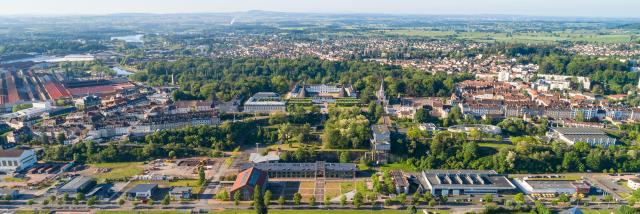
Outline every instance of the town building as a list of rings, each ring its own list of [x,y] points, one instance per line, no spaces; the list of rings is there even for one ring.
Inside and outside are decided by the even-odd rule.
[[[95,180],[90,177],[82,176],[78,176],[72,179],[57,190],[58,194],[64,194],[66,193],[70,195],[74,195],[78,193],[83,193],[87,192],[96,184]]]
[[[569,195],[577,193],[584,194],[588,194],[591,188],[590,184],[589,184],[584,181],[578,181],[570,179],[564,179],[559,176],[534,176],[528,177],[514,179],[514,183],[526,194],[569,194]]]
[[[261,163],[253,164],[255,163],[244,164],[241,168],[244,170],[254,167],[267,172],[270,178],[337,178],[348,179],[355,178],[357,168],[355,164],[351,163],[327,163],[323,161],[318,161],[314,163]]]
[[[608,136],[605,132],[600,129],[596,128],[586,127],[554,127],[547,134],[548,137],[559,140],[568,144],[568,145],[572,145],[578,142],[583,142],[587,143],[592,146],[602,146],[606,147],[610,146],[615,145],[616,139]]]
[[[93,109],[98,107],[101,103],[102,102],[100,97],[93,95],[89,96],[87,96],[75,99],[74,101],[75,105],[78,109]]]
[[[286,112],[286,104],[280,97],[277,93],[269,92],[260,92],[255,94],[246,101],[244,105],[244,112],[249,113],[267,113],[282,112]]]
[[[155,197],[154,196],[158,190],[158,185],[156,184],[139,184],[137,185],[126,192],[126,196],[129,200],[140,199],[149,199],[153,197]]]
[[[307,85],[303,84],[294,86],[289,94],[288,98],[311,98],[312,103],[316,104],[329,103],[335,103],[337,99],[346,98],[357,98],[357,94],[352,86],[330,85],[321,84],[315,85]]]
[[[19,172],[29,168],[33,166],[37,161],[36,153],[32,150],[12,149],[7,150],[0,150],[0,172],[9,173]]]
[[[371,154],[373,161],[377,164],[387,164],[389,157],[389,153],[391,149],[390,138],[390,132],[388,126],[384,125],[373,125],[371,126],[373,132],[371,142],[371,147],[372,149]]]
[[[178,187],[173,187],[169,193],[171,198],[179,200],[184,199],[191,199],[192,197],[192,187],[184,186],[176,186]]]
[[[639,189],[640,187],[640,178],[638,177],[632,177],[627,180],[627,186],[632,189],[635,190]]]
[[[241,200],[249,200],[253,197],[254,191],[256,186],[260,186],[261,190],[259,191],[265,191],[268,183],[269,176],[266,171],[259,169],[255,167],[251,167],[244,170],[237,176],[235,181],[233,185],[230,190],[231,198],[235,198],[235,194],[241,194]]]
[[[430,191],[432,195],[441,196],[453,195],[484,194],[496,194],[500,192],[507,192],[514,191],[516,188],[505,175],[499,174],[492,170],[427,170],[422,172],[422,176],[420,180],[424,190]]]
[[[392,179],[393,183],[395,187],[395,190],[397,194],[409,194],[409,189],[410,185],[408,180],[407,178],[402,171],[398,170],[393,170],[389,172],[389,173]]]
[[[261,153],[251,153],[249,157],[249,161],[253,163],[277,163],[280,159],[280,157],[277,152],[270,152],[265,155],[259,154]]]

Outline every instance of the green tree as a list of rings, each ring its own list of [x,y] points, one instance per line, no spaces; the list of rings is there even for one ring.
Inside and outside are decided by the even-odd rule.
[[[198,169],[199,180],[199,184],[200,186],[204,186],[206,182],[205,171],[204,172],[204,167],[200,166]]]
[[[265,202],[260,185],[256,185],[254,189],[253,203],[256,213],[257,214],[267,214],[268,211],[267,208],[264,203]]]
[[[166,195],[165,196],[161,202],[162,205],[166,205],[165,206],[170,204],[171,200],[170,196],[168,194]]]
[[[94,195],[93,197],[91,197],[87,200],[86,204],[89,206],[93,206],[97,201],[97,199]]]
[[[242,197],[242,193],[240,191],[236,191],[233,196],[234,200],[234,205],[237,207],[240,203]]]
[[[418,191],[416,191],[412,196],[411,204],[414,205],[418,205],[420,202],[421,197]]]
[[[357,210],[358,209],[363,205],[363,198],[364,200],[362,193],[358,192],[356,192],[353,199],[353,204]]]
[[[340,153],[340,158],[339,156],[340,162],[341,163],[348,163],[349,161],[349,155],[348,151],[344,151]]]
[[[327,195],[325,195],[324,200],[324,206],[326,207],[330,206],[331,202],[329,196]]]
[[[43,205],[45,205],[45,206],[49,204],[49,199],[45,199],[44,201],[43,199]]]
[[[152,206],[153,206],[155,202],[153,201],[155,200],[149,199],[147,201],[147,205]]]
[[[492,203],[493,201],[493,195],[491,194],[485,194],[482,199],[483,199],[483,202],[486,203]]]
[[[404,206],[406,202],[406,194],[402,193],[400,194],[396,197],[396,199],[400,205]]]
[[[76,197],[76,200],[80,201],[85,200],[85,196],[84,194],[79,192],[78,194],[77,192],[75,199]]]
[[[285,198],[283,198],[285,197],[281,195],[278,199],[278,203],[280,206],[284,206],[286,202]]]
[[[514,197],[514,201],[519,204],[525,203],[524,202],[524,194],[522,193],[517,193]]]
[[[118,205],[122,206],[123,205],[125,204],[125,200],[121,198],[122,199],[120,199],[117,201]]]
[[[621,205],[623,206],[618,207],[615,212],[617,214],[636,214],[638,213],[635,209],[631,207],[626,205]]]
[[[266,190],[265,194],[264,195],[264,205],[268,208],[269,204],[270,205],[272,198],[272,194],[271,190]]]
[[[27,201],[27,205],[33,205],[35,202],[31,199]]]
[[[345,195],[342,195],[340,198],[340,205],[344,207],[344,205],[345,207],[347,203],[347,199]]]
[[[299,206],[301,202],[302,197],[300,193],[298,192],[296,192],[293,197],[294,204]]]
[[[410,205],[408,208],[408,210],[409,214],[416,214],[417,212],[417,210],[415,206],[414,205]]]
[[[315,195],[312,195],[309,200],[309,204],[312,208],[313,207],[316,205],[316,200]]]

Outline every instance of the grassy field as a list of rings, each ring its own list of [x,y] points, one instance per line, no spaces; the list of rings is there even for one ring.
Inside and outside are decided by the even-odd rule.
[[[407,172],[415,172],[419,171],[412,166],[402,163],[393,163],[391,164],[387,164],[383,166],[381,166],[381,170],[385,171],[386,170],[401,170]]]
[[[587,31],[565,32],[555,32],[551,33],[547,32],[529,33],[515,33],[511,36],[506,33],[474,32],[458,32],[458,33],[451,31],[433,31],[417,29],[404,29],[402,30],[392,30],[384,31],[384,34],[402,36],[418,37],[441,38],[453,38],[462,39],[485,42],[498,42],[521,43],[552,43],[564,41],[568,41],[577,42],[577,41],[598,43],[623,43],[631,41],[631,34],[626,34],[618,32],[604,33]]]
[[[168,210],[166,211],[97,211],[96,214],[188,214],[191,212],[187,211]]]
[[[378,213],[383,214],[381,213],[388,214],[404,214],[409,213],[405,210],[304,210],[304,213],[317,214],[365,214]],[[225,210],[221,211],[215,211],[209,212],[215,214],[252,214],[256,212],[253,210],[237,210],[239,211],[231,210]],[[295,214],[302,212],[298,210],[275,210],[271,209],[268,214]]]
[[[2,179],[2,180],[6,182],[22,182],[26,180],[22,178],[18,178],[10,176],[7,176]]]
[[[503,148],[514,148],[515,146],[511,144],[501,143],[479,143],[478,146],[482,147],[486,147],[493,148],[497,150],[499,150]]]
[[[109,163],[89,164],[93,168],[110,168],[111,170],[105,173],[96,173],[95,178],[102,182],[108,179],[120,179],[135,176],[133,175],[138,175],[143,173],[143,162],[123,162],[121,163]]]

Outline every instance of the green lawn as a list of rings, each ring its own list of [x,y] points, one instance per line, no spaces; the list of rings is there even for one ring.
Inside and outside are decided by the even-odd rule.
[[[22,178],[10,177],[12,176],[7,176],[2,179],[6,182],[22,182],[26,180]]]
[[[345,182],[340,184],[341,194],[344,194],[349,192],[353,190],[354,190],[354,183],[352,182]]]
[[[390,163],[392,164],[387,164],[383,166],[380,167],[382,171],[393,170],[401,170],[407,172],[415,172],[419,171],[412,166],[404,163]]]
[[[97,211],[96,214],[188,214],[191,212],[187,211],[169,210],[163,211],[165,210],[161,211]]]
[[[105,173],[97,173],[93,176],[101,182],[102,182],[108,179],[120,179],[132,177],[132,176],[142,174],[143,172],[143,168],[144,162],[122,162],[120,163],[108,163],[88,164],[93,168],[110,168],[111,170]]]
[[[584,214],[606,214],[615,213],[615,210],[594,210],[584,209],[580,209],[582,210]]]
[[[405,210],[304,210],[304,213],[317,214],[365,214],[374,213],[395,214],[404,214],[409,213]],[[239,211],[231,210],[225,210],[221,211],[213,211],[209,213],[216,214],[253,214],[256,212],[253,210],[237,210]],[[295,214],[302,212],[298,210],[276,210],[270,209],[268,214]]]
[[[501,143],[480,143],[478,144],[480,147],[484,147],[495,148],[493,149],[499,150],[503,148],[514,148],[515,146],[511,144]]]

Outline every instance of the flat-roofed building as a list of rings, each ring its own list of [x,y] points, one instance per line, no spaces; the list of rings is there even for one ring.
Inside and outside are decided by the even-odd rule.
[[[37,162],[37,158],[34,151],[29,149],[30,150],[14,149],[10,149],[8,150],[0,150],[0,172],[11,173],[18,172],[26,169],[31,167]]]
[[[340,179],[354,178],[357,171],[356,165],[352,163],[327,163],[323,161],[319,161],[314,163],[252,163],[246,164],[241,167],[244,170],[253,167],[267,172],[270,178],[342,178]]]
[[[149,199],[153,197],[156,193],[158,189],[158,184],[139,184],[127,191],[126,194],[127,198],[131,200],[134,199]]]
[[[432,195],[452,195],[475,194],[496,194],[500,192],[507,192],[515,190],[516,188],[505,175],[499,174],[492,170],[428,170],[422,172],[421,184],[426,185],[423,189],[430,191]]]
[[[246,101],[244,105],[244,112],[251,113],[267,113],[282,112],[286,112],[286,104],[281,98],[279,94],[271,92],[260,92],[255,94]]]
[[[169,193],[171,198],[176,199],[188,199],[192,198],[192,187],[184,186],[175,186],[177,187],[173,187]]]
[[[96,184],[95,180],[90,177],[82,176],[77,176],[68,182],[57,190],[58,194],[65,194],[63,193],[73,194],[86,192]]]
[[[636,177],[631,177],[633,178],[629,178],[627,182],[627,186],[630,188],[634,190],[636,190],[640,188],[640,178]]]
[[[575,180],[558,178],[536,177],[525,177],[521,179],[514,179],[514,183],[526,194],[573,194],[578,193],[585,194],[589,193],[591,186],[587,183],[583,181],[579,181]]]
[[[556,127],[551,129],[551,131],[546,135],[552,138],[557,139],[566,143],[569,145],[572,145],[578,142],[584,142],[589,144],[592,146],[602,146],[606,147],[610,146],[615,145],[616,139],[608,136],[605,132],[600,129],[596,128],[586,127]]]

